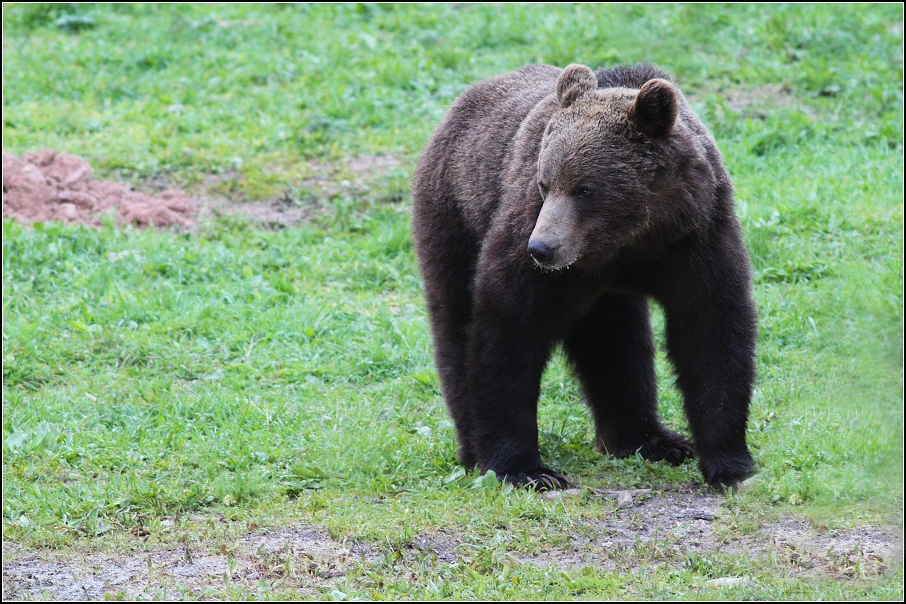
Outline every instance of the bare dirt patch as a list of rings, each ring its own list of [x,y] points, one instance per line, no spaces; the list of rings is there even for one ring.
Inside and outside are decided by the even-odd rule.
[[[245,217],[263,226],[281,228],[298,225],[332,213],[336,210],[336,199],[354,199],[370,201],[400,201],[393,190],[386,191],[385,183],[387,175],[400,168],[401,162],[391,154],[377,155],[362,155],[330,163],[308,163],[308,176],[297,182],[289,182],[283,194],[271,200],[233,203],[222,197],[211,206],[211,212]]]
[[[2,158],[3,179],[2,200],[2,215],[26,222],[60,221],[100,226],[103,216],[112,214],[120,225],[191,227],[197,210],[185,193],[174,189],[165,190],[154,198],[135,191],[123,184],[94,180],[90,165],[76,156],[44,148],[40,153],[26,152],[20,157],[3,151]]]
[[[845,531],[831,530],[824,527],[814,527],[808,522],[801,519],[787,518],[771,524],[761,531],[762,535],[769,538],[772,548],[785,563],[806,572],[811,569],[842,577],[873,576],[884,572],[894,563],[902,564],[903,543],[893,530],[869,527]]]
[[[304,597],[319,597],[355,568],[378,565],[390,555],[398,572],[417,567],[428,557],[436,563],[454,565],[471,563],[472,548],[453,530],[435,531],[418,535],[409,547],[398,551],[367,543],[345,544],[331,538],[323,529],[302,525],[288,528],[251,530],[230,545],[189,542],[176,546],[148,546],[145,551],[122,554],[64,552],[27,549],[9,542],[3,545],[3,599],[95,600],[113,597],[131,599],[193,599],[213,596],[230,586],[251,592],[292,590]],[[813,525],[803,518],[783,518],[747,535],[728,530],[723,497],[689,484],[680,488],[630,491],[586,491],[554,492],[543,496],[554,506],[564,497],[602,498],[614,501],[615,507],[601,518],[580,520],[565,545],[530,555],[513,552],[506,555],[515,562],[565,570],[587,568],[632,572],[665,565],[678,568],[722,553],[754,560],[769,556],[795,576],[822,574],[843,579],[877,575],[902,562],[902,536],[895,530],[875,526],[837,532]],[[742,585],[749,579],[731,576],[710,579],[708,586]]]
[[[790,106],[794,100],[789,90],[778,84],[768,84],[745,90],[735,90],[728,93],[725,97],[728,106],[734,110],[740,112],[744,112],[756,106],[764,105],[771,106]]]
[[[871,527],[840,531],[814,526],[806,519],[786,518],[767,525],[753,534],[738,534],[726,529],[725,512],[722,508],[723,497],[693,485],[687,485],[676,490],[598,492],[593,495],[615,499],[620,503],[606,519],[583,522],[581,530],[571,536],[568,547],[519,558],[523,562],[566,569],[587,567],[619,570],[666,565],[678,566],[692,557],[716,554],[742,555],[753,559],[769,555],[797,574],[813,574],[819,572],[841,577],[872,576],[885,572],[892,563],[903,560],[903,537],[893,528]]]
[[[388,176],[399,178],[402,173],[402,162],[394,156],[387,154],[357,156],[331,163],[308,163],[306,176],[300,180],[289,180],[283,193],[273,199],[262,201],[248,201],[237,203],[228,196],[219,191],[223,182],[227,182],[236,175],[213,175],[207,178],[200,195],[204,215],[224,215],[238,217],[268,228],[285,228],[307,223],[335,212],[338,199],[354,199],[367,202],[396,202],[402,199],[402,187],[388,182]],[[403,177],[404,182],[408,183],[408,177]]]
[[[331,539],[323,530],[306,526],[252,532],[241,538],[228,550],[210,543],[188,543],[179,546],[118,555],[102,553],[65,553],[48,550],[27,550],[14,544],[3,544],[3,600],[41,599],[60,600],[97,600],[107,598],[177,600],[210,596],[210,589],[222,590],[230,586],[246,590],[294,590],[303,595],[315,595],[343,575],[350,563],[363,559],[364,554],[354,547],[349,548]]]
[[[688,101],[692,104],[702,103],[707,95],[712,94],[722,98],[723,102],[714,107],[715,113],[723,119],[726,106],[741,117],[764,120],[779,109],[795,109],[809,115],[813,115],[813,110],[806,105],[798,103],[793,90],[787,86],[779,84],[767,84],[747,89],[734,89],[729,91],[717,90],[703,90],[687,96]]]

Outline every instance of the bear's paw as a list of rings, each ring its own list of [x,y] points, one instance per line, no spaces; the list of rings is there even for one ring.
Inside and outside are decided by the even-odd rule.
[[[745,480],[752,476],[756,470],[755,464],[747,450],[735,455],[727,454],[716,456],[701,457],[699,464],[707,484],[718,491],[737,491]]]
[[[533,489],[538,491],[559,490],[570,488],[571,485],[566,477],[548,468],[542,467],[524,472],[504,474],[499,478],[515,486]]]
[[[670,430],[665,430],[661,433],[651,438],[640,448],[639,452],[644,459],[654,462],[665,461],[675,466],[681,465],[687,460],[695,457],[692,443],[683,435]]]

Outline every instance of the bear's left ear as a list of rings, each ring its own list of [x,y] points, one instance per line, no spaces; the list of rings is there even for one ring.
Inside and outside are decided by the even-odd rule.
[[[678,93],[673,84],[663,79],[657,78],[648,81],[642,86],[634,103],[629,111],[629,117],[639,129],[651,136],[661,136],[666,134],[675,123],[678,113]]]
[[[572,104],[580,97],[590,92],[594,91],[597,87],[597,80],[595,75],[589,67],[579,64],[571,64],[565,68],[558,79],[557,88],[557,92],[558,100],[564,109]]]

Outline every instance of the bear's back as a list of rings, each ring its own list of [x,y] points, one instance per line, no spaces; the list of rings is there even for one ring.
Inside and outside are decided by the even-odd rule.
[[[433,213],[455,213],[476,236],[481,237],[487,229],[503,194],[503,173],[507,154],[521,124],[537,104],[553,94],[561,69],[544,65],[531,65],[515,71],[477,83],[465,91],[452,105],[423,152],[416,172],[413,189],[415,210],[428,209]]]
[[[673,78],[667,73],[649,64],[639,64],[630,66],[620,66],[599,69],[595,74],[597,81],[598,88],[620,88],[639,89],[650,80],[658,78],[672,82]]]

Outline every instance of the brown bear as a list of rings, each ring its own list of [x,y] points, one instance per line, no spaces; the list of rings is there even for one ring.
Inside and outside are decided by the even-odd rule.
[[[597,447],[620,458],[638,453],[644,458],[679,464],[696,454],[706,481],[715,488],[735,487],[755,470],[745,437],[755,371],[756,311],[751,295],[750,266],[734,209],[732,185],[714,141],[669,76],[648,64],[597,71],[578,64],[562,69],[536,64],[478,83],[457,98],[422,154],[413,182],[413,229],[433,332],[436,363],[445,400],[456,427],[460,462],[515,484],[545,489],[567,487],[567,478],[543,465],[538,450],[537,411],[541,375],[554,347],[560,342],[580,381],[595,423]],[[649,297],[661,305],[665,314],[668,355],[676,371],[694,441],[664,427],[659,420]]]

